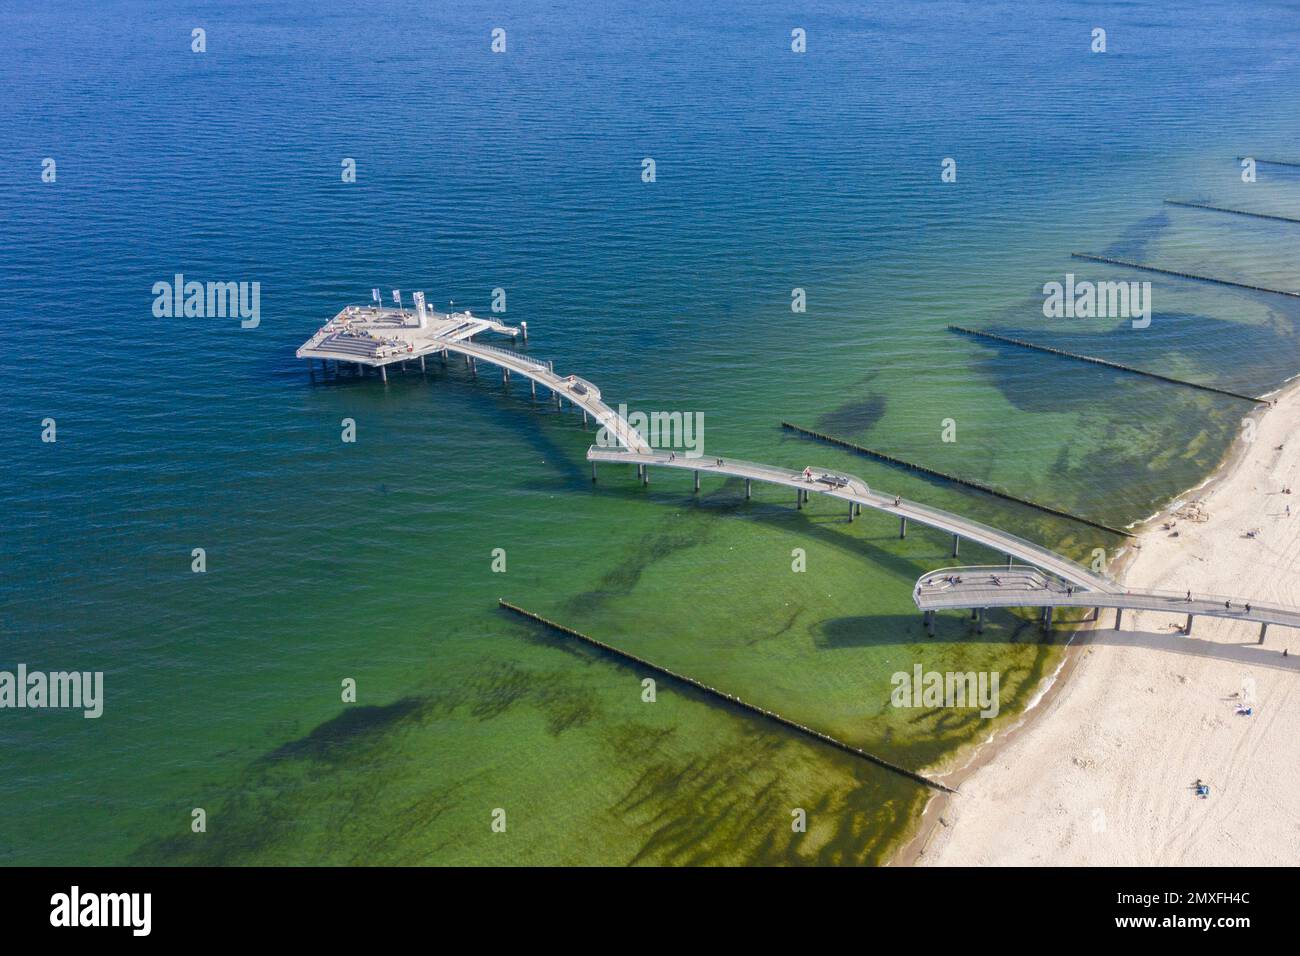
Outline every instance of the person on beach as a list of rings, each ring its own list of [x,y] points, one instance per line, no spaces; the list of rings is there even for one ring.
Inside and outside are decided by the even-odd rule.
[[[1186,600],[1189,604],[1192,600],[1192,598],[1190,590],[1189,589],[1186,596]]]

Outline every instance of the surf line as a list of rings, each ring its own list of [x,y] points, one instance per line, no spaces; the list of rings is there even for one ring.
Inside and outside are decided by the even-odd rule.
[[[905,768],[771,711],[762,708],[689,677],[656,664],[511,603],[500,597],[499,606],[507,611],[564,635],[575,638],[628,662],[674,679],[750,713],[767,719],[818,741],[855,756],[932,789],[951,794],[957,791],[920,773]]]

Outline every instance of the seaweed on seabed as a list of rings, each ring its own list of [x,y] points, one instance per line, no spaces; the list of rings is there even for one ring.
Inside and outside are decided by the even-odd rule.
[[[258,763],[300,759],[308,759],[325,762],[337,760],[343,751],[364,739],[390,730],[421,711],[423,702],[420,698],[406,697],[387,705],[373,705],[351,706],[332,718],[319,725],[304,737],[284,744],[259,759]]]

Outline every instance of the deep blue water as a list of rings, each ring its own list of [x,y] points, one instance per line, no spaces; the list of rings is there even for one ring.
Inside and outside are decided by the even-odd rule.
[[[699,505],[670,477],[643,493],[618,476],[591,489],[579,425],[461,372],[312,385],[293,350],[343,305],[395,287],[487,312],[494,287],[508,290],[508,320],[529,322],[530,348],[636,408],[703,411],[709,451],[799,466],[814,458],[1085,555],[1118,542],[788,437],[776,425],[785,417],[1117,525],[1138,519],[1204,476],[1233,438],[1241,404],[952,336],[945,324],[983,325],[1233,389],[1262,394],[1299,372],[1295,306],[1282,298],[1155,278],[1153,327],[1043,319],[1040,286],[1060,277],[1146,278],[1069,259],[1070,251],[1099,252],[1297,289],[1296,226],[1162,206],[1169,195],[1300,216],[1300,170],[1260,165],[1257,183],[1241,182],[1238,154],[1300,160],[1296,5],[1007,3],[631,4],[234,3],[168,6],[112,0],[91,4],[0,5],[0,324],[0,471],[0,664],[106,671],[105,717],[0,710],[0,862],[157,859],[257,862],[854,862],[878,859],[918,807],[916,794],[695,700],[630,717],[617,668],[545,644],[495,612],[504,593],[802,719],[916,762],[937,759],[975,734],[900,727],[875,704],[900,655],[981,656],[1032,672],[1033,648],[919,645],[906,582],[944,559],[942,540],[895,543],[887,527],[845,529],[774,498],[747,512],[732,488]],[[153,318],[151,286],[180,272],[193,279],[260,282],[261,321]],[[818,847],[786,846],[784,802],[815,796],[834,808],[836,834]],[[744,793],[774,772],[793,790],[741,827],[724,794]],[[508,797],[520,808],[514,844],[490,844],[482,814]],[[787,554],[810,539],[828,550],[826,569],[792,582]],[[186,843],[193,806],[213,809],[212,842]],[[358,678],[362,718],[338,700],[340,677]],[[505,579],[488,569],[492,547],[512,555]],[[357,445],[337,441],[341,417],[358,419]],[[207,548],[210,572],[190,574],[191,548]],[[941,443],[938,423],[952,416],[962,439]],[[792,288],[807,289],[808,313],[791,313]],[[807,30],[808,53],[790,51],[792,28]],[[1096,26],[1107,29],[1107,53],[1088,50]],[[507,52],[490,52],[492,28],[506,29]],[[943,158],[957,160],[957,182],[940,182]],[[44,418],[57,420],[58,442],[40,442]],[[206,29],[207,52],[190,52],[193,28]],[[357,182],[340,181],[343,159],[356,160]],[[664,749],[628,754],[650,736]]]

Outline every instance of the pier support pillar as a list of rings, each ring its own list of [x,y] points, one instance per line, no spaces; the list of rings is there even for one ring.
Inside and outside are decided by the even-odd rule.
[[[900,516],[900,530],[899,535],[900,539],[904,539],[906,537],[907,525],[907,518],[904,516]]]
[[[472,357],[470,357],[469,361],[471,373],[473,378],[477,379],[477,373],[476,360]]]
[[[523,342],[527,343],[528,339],[528,335],[527,322],[523,320],[520,324],[522,335]]]
[[[1184,630],[1184,635],[1190,635],[1192,631],[1193,621],[1194,616],[1188,613]]]
[[[1044,631],[1051,631],[1054,613],[1054,608],[1049,606],[1044,608],[1043,617],[1043,627]]]
[[[386,366],[381,365],[379,368],[381,373],[381,377],[384,383],[388,382],[387,381]]]
[[[935,636],[935,611],[927,611],[925,614],[925,626],[928,633],[931,637]]]
[[[648,465],[642,465],[642,481],[643,485],[648,486],[649,482],[649,472]]]
[[[534,401],[536,400],[536,384],[535,380],[530,380],[531,392],[531,396]]]
[[[747,478],[745,481],[745,499],[750,500],[752,496],[752,480]]]
[[[1258,643],[1262,645],[1264,643],[1268,625],[1269,623],[1265,622],[1261,624],[1259,635]]]
[[[1120,630],[1122,621],[1123,608],[1117,607],[1114,628],[1114,630]]]
[[[426,358],[423,354],[420,357],[420,367],[422,374],[426,372]]]
[[[856,503],[856,513],[859,517],[862,512],[862,507],[861,503]]]
[[[592,482],[594,485],[597,481],[597,463],[593,460],[591,463]]]
[[[1006,565],[1009,569],[1013,564],[1013,556],[1007,553],[1006,558]]]
[[[696,494],[700,491],[700,474],[699,470],[694,470],[694,490]]]
[[[977,633],[983,633],[984,629],[984,617],[986,608],[978,608],[978,613],[976,629]]]
[[[848,508],[848,518],[849,524],[853,522],[855,515],[855,503],[850,500]]]
[[[588,425],[588,416],[587,412],[584,408],[582,412],[584,430]]]
[[[953,537],[953,541],[952,556],[956,558],[959,554],[959,545],[960,539],[958,535],[954,533]]]
[[[796,490],[796,504],[797,510],[802,510],[803,504],[803,490],[798,488]]]

